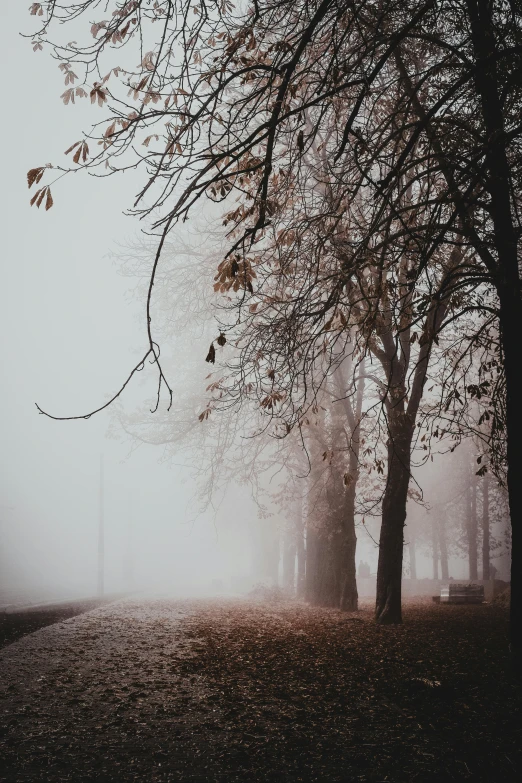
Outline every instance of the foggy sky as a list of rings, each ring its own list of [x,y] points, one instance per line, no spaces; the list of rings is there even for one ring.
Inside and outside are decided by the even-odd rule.
[[[146,345],[143,303],[129,293],[134,283],[121,276],[108,255],[137,236],[139,223],[122,214],[138,187],[137,174],[124,174],[101,181],[81,174],[67,178],[53,187],[54,206],[48,213],[29,206],[26,170],[50,162],[65,162],[64,150],[81,137],[81,129],[89,127],[93,114],[89,103],[65,106],[59,98],[64,85],[56,64],[45,52],[32,53],[30,42],[18,34],[33,29],[26,2],[6,0],[2,3],[1,53],[5,75],[1,148],[3,152],[1,334],[2,379],[0,479],[0,541],[4,581],[30,585],[44,597],[94,594],[96,583],[96,547],[100,453],[105,454],[106,581],[108,590],[127,587],[130,561],[134,562],[135,584],[193,583],[249,569],[249,524],[256,512],[245,491],[238,489],[214,516],[210,513],[195,519],[194,485],[184,469],[159,461],[162,455],[153,447],[140,448],[129,457],[128,444],[105,438],[109,417],[105,412],[87,421],[55,422],[36,413],[35,402],[55,415],[76,415],[100,406],[120,385]],[[152,387],[137,383],[124,398],[128,406],[147,398]],[[376,548],[363,533],[358,557],[376,560]],[[419,554],[419,571],[429,575],[429,559]]]
[[[129,519],[133,527],[134,558],[148,563],[148,572],[158,577],[171,573],[187,578],[194,558],[211,571],[221,550],[210,514],[192,524],[194,506],[186,508],[194,491],[181,470],[158,462],[161,455],[153,447],[140,449],[128,459],[128,446],[105,438],[109,417],[105,412],[85,422],[55,422],[36,413],[35,402],[56,415],[76,415],[98,406],[119,387],[145,344],[144,306],[127,292],[132,283],[120,276],[108,254],[137,235],[138,225],[121,213],[130,204],[137,180],[129,174],[101,182],[90,177],[70,177],[53,187],[55,206],[47,213],[29,207],[26,170],[46,162],[65,162],[63,153],[92,119],[90,105],[64,106],[59,97],[64,87],[56,63],[45,52],[33,53],[29,41],[20,38],[19,31],[29,32],[34,22],[27,12],[27,3],[10,0],[2,4],[1,48],[4,70],[10,77],[5,84],[1,147],[3,151],[1,337],[2,375],[0,491],[0,543],[4,557],[12,561],[9,571],[52,591],[94,593],[95,585],[99,455],[104,452],[106,486],[107,588],[120,587],[125,564]],[[138,384],[127,397],[132,403],[148,397],[148,387]]]

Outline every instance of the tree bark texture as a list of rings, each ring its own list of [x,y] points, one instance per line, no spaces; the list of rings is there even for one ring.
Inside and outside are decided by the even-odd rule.
[[[520,330],[522,326],[522,305],[518,253],[518,233],[514,225],[511,201],[511,180],[498,69],[499,55],[498,44],[492,21],[492,6],[488,0],[466,0],[476,64],[475,82],[481,101],[482,116],[488,141],[485,152],[488,175],[487,186],[490,196],[489,211],[493,226],[496,264],[493,258],[492,275],[499,298],[499,318],[505,377],[506,403],[507,477],[512,537],[510,624],[510,644],[512,653],[522,661],[522,407],[520,403]]]
[[[357,542],[355,528],[355,486],[348,488],[346,494],[345,515],[343,521],[343,554],[342,556],[343,568],[341,575],[339,607],[342,611],[357,611],[358,607],[358,594],[356,578],[356,546]]]
[[[381,530],[380,534],[375,616],[378,623],[391,624],[402,622],[401,603],[401,588],[404,539],[403,530],[405,525],[407,496],[410,476],[410,456],[413,431],[404,414],[397,416],[398,422],[391,429],[388,447],[388,462],[387,481],[383,499]]]

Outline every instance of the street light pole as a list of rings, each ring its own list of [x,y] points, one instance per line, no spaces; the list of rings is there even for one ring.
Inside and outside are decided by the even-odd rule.
[[[99,514],[98,537],[98,563],[97,586],[97,591],[99,596],[104,596],[104,557],[105,553],[104,548],[104,472],[103,453],[100,457],[99,493]]]

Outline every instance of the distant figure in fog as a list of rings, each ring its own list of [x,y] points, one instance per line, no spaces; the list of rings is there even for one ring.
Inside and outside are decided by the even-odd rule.
[[[369,564],[363,561],[360,561],[358,569],[358,576],[362,578],[365,578],[370,577],[370,568]]]

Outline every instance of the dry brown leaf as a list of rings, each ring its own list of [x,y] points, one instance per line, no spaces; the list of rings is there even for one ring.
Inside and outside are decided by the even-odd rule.
[[[47,189],[46,187],[45,187],[41,189],[41,190],[36,201],[36,206],[39,208],[44,199]]]
[[[32,169],[27,172],[27,180],[29,189],[33,184],[38,184],[42,178],[45,168],[46,167],[39,167]]]
[[[83,142],[79,141],[77,141],[66,150],[64,154],[66,155],[68,154],[79,145]]]
[[[45,190],[45,188],[43,188],[36,191],[30,201],[30,206],[34,205],[43,190]]]

